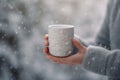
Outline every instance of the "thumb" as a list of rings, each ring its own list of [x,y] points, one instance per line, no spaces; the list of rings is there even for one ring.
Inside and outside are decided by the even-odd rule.
[[[72,41],[73,44],[76,48],[81,49],[85,47],[80,43],[80,42],[73,38]]]

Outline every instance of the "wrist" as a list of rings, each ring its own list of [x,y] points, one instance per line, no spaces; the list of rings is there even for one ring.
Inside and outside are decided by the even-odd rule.
[[[82,64],[84,59],[87,52],[87,48],[85,46],[82,53],[82,63],[80,64]]]

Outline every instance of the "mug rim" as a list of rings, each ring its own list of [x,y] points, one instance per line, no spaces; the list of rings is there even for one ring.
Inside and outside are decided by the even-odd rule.
[[[50,25],[47,27],[52,28],[74,28],[74,25],[61,24],[52,24],[54,25]]]

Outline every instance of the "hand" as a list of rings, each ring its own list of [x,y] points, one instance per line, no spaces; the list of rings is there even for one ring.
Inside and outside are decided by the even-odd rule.
[[[48,37],[48,35],[45,35],[45,40],[44,45],[46,46],[43,50],[43,51],[45,54],[46,58],[53,61],[54,62],[61,64],[67,64],[71,65],[82,64],[83,60],[84,57],[87,50],[86,47],[85,47],[77,41],[78,40],[72,39],[73,46],[74,45],[78,50],[79,51],[75,54],[67,57],[63,57],[63,58],[53,56],[50,54],[48,46],[49,46]]]

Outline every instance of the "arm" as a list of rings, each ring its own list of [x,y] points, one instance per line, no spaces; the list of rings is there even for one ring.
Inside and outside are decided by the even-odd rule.
[[[110,46],[109,31],[109,27],[110,21],[109,23],[110,18],[109,18],[111,11],[112,7],[111,9],[112,6],[111,6],[113,2],[111,0],[108,5],[107,14],[104,21],[103,25],[96,38],[96,46],[90,46],[87,48],[87,52],[85,57],[83,61],[83,66],[84,68],[94,72],[97,73],[104,75],[116,77],[119,77],[120,71],[120,59],[119,61],[120,55],[120,50],[114,50],[108,51],[110,50]],[[103,46],[101,47],[97,47],[99,46]],[[106,47],[104,48],[101,48],[104,47]],[[106,50],[105,48],[107,48]]]
[[[118,78],[120,74],[120,50],[114,50],[110,51],[101,47],[93,46],[89,46],[85,57],[84,56],[83,64],[82,64],[84,68],[93,72],[98,73],[104,75],[106,75],[112,77],[116,78],[114,77]]]

